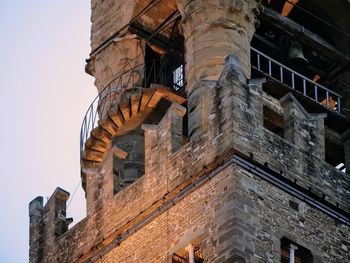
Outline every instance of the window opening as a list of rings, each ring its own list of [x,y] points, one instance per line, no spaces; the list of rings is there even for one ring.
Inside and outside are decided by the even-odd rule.
[[[186,249],[186,251],[178,253],[174,253],[172,257],[172,263],[192,263],[190,258],[191,251],[187,251]],[[202,251],[199,246],[194,246],[193,249],[193,258],[194,262],[193,263],[204,263],[203,254],[202,256]]]
[[[178,90],[183,87],[184,83],[184,66],[182,63],[180,66],[173,71],[173,88],[176,90]]]
[[[160,84],[171,88],[177,91],[183,88],[184,84],[184,63],[183,58],[174,53],[160,54],[155,51],[147,44],[146,49],[145,61],[146,65],[145,75],[144,82],[145,80],[144,87],[150,87],[151,84],[154,83]]]
[[[284,136],[284,130],[283,123],[284,121],[282,116],[268,108],[269,107],[264,106],[263,109],[263,119],[264,117],[263,123],[264,127],[269,130],[283,138]]]
[[[335,142],[325,138],[325,161],[336,168],[338,170],[344,173],[346,172],[345,161],[344,145],[340,143]]]
[[[313,258],[312,254],[310,250],[284,237],[281,240],[281,263],[313,263]]]

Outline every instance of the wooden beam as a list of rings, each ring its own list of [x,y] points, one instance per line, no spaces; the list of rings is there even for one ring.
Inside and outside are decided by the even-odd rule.
[[[287,0],[284,5],[282,10],[281,15],[287,17],[294,7],[294,5],[298,3],[300,1],[298,0]]]
[[[160,32],[156,33],[152,32],[148,29],[141,25],[136,23],[132,23],[134,24],[130,24],[129,29],[132,33],[139,35],[140,37],[145,39],[150,43],[157,46],[159,48],[167,53],[175,53],[181,56],[183,56],[182,47],[180,42],[179,41],[171,40],[159,33]]]
[[[350,65],[350,59],[335,48],[322,38],[316,34],[305,28],[301,25],[292,20],[287,17],[285,17],[273,10],[265,8],[261,14],[260,17],[261,20],[274,25],[280,29],[293,36],[298,39],[301,43],[310,47],[316,51],[321,54],[330,61],[344,67]]]

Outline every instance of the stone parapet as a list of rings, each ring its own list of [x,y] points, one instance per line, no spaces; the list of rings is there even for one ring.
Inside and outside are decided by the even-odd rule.
[[[66,218],[66,202],[69,197],[69,193],[58,187],[56,189],[45,205],[44,207],[42,197],[38,197],[29,203],[30,225],[30,255],[29,262],[33,263],[40,262],[45,262],[45,259],[51,257],[53,252],[57,245],[56,242],[58,237],[65,233],[68,229],[68,225],[72,222],[72,218]]]

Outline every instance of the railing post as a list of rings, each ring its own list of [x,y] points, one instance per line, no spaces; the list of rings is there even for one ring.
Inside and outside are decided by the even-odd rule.
[[[315,90],[315,101],[318,102],[318,86],[316,85],[314,86]]]
[[[283,68],[284,67],[280,66],[280,78],[282,84],[283,82]]]
[[[277,76],[272,76],[272,63],[275,63],[279,68],[279,78],[280,82],[286,85],[293,90],[296,90],[296,76],[302,79],[303,84],[301,92],[298,88],[297,92],[301,93],[305,96],[321,104],[331,110],[341,113],[341,106],[340,108],[341,100],[341,96],[323,86],[316,83],[312,80],[304,76],[273,59],[253,48],[252,49],[252,57],[256,52],[257,60],[257,67],[252,64],[252,67],[256,68],[266,76],[270,76],[278,81]],[[286,69],[291,75],[291,83],[284,83],[284,78],[283,74]],[[309,88],[312,89],[312,85],[314,85],[314,96],[307,95],[308,89],[307,83],[312,83]],[[322,101],[318,101],[320,100],[318,92],[319,89],[321,89],[322,95],[324,91],[326,94],[326,103],[324,103],[324,97],[321,97]],[[261,57],[268,62],[268,69],[265,67],[261,68]],[[333,97],[335,102],[335,99],[337,104],[337,109],[334,108],[329,108],[332,106],[331,101]]]
[[[289,263],[295,263],[295,250],[297,250],[297,246],[296,246],[292,244],[291,244],[289,248]]]

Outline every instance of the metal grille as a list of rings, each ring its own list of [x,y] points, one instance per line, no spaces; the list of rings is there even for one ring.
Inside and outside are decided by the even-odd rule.
[[[182,88],[184,84],[184,66],[183,64],[181,65],[173,71],[173,88],[174,90],[178,90]]]
[[[315,82],[302,75],[282,64],[271,58],[254,48],[251,48],[251,66],[255,69],[262,73],[269,78],[273,79],[279,82],[284,84],[292,90],[302,94],[312,100],[331,110],[336,112],[341,113],[341,101],[342,97],[338,94]]]

